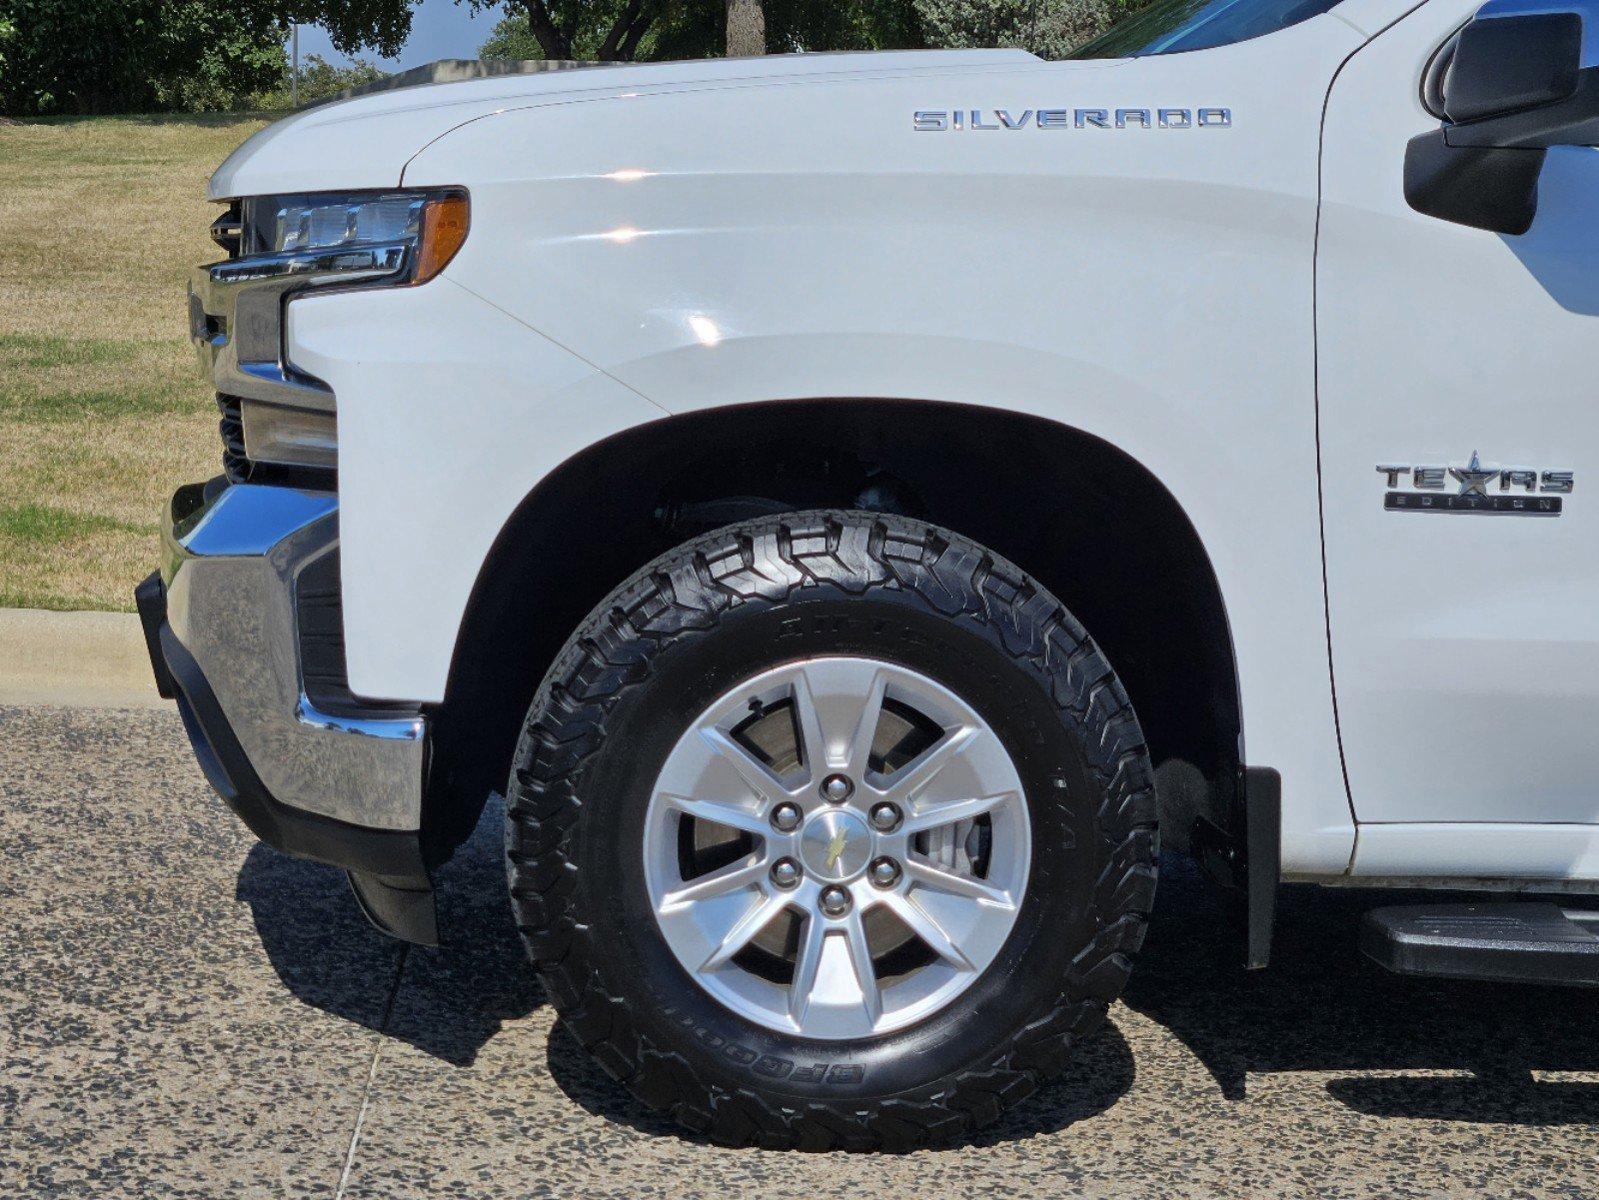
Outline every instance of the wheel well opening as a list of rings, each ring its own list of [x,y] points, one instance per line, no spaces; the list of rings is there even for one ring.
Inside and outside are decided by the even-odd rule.
[[[446,850],[469,833],[489,792],[502,790],[522,720],[543,676],[566,639],[592,608],[642,564],[689,537],[748,517],[817,506],[895,511],[946,526],[1003,554],[1047,586],[1083,623],[1119,674],[1137,710],[1156,766],[1167,844],[1183,850],[1195,818],[1204,816],[1225,831],[1238,830],[1241,723],[1231,637],[1220,591],[1206,552],[1185,513],[1161,483],[1139,463],[1103,440],[1054,422],[1004,411],[919,401],[824,400],[755,404],[669,418],[621,433],[571,458],[539,484],[507,523],[482,569],[461,629],[446,695],[435,722],[433,783],[424,820],[430,841]]]

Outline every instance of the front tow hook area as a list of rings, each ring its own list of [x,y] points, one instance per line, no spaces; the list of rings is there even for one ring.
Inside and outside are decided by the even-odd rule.
[[[434,948],[439,945],[436,896],[430,881],[425,873],[420,876],[390,876],[350,870],[347,875],[353,894],[363,914],[381,932],[408,942]]]

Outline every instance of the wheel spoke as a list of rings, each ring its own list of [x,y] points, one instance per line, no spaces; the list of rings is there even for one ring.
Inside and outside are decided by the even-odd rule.
[[[796,960],[789,1000],[790,1019],[801,1029],[827,1027],[860,1037],[870,1033],[882,1015],[883,1002],[863,924],[857,911],[839,923],[830,925],[814,915],[807,919]]]
[[[924,810],[911,812],[907,815],[903,828],[907,836],[923,832],[990,813],[1012,799],[1016,793],[1006,792],[996,794],[938,804]]]
[[[884,897],[884,901],[901,921],[939,957],[961,971],[970,971],[974,969],[973,965],[940,925],[908,894],[892,893]]]
[[[669,795],[662,798],[672,807],[691,817],[764,838],[769,832],[768,824],[762,814],[749,807],[723,801]]]
[[[756,857],[748,857],[717,870],[687,881],[680,887],[668,892],[660,898],[659,907],[665,909],[719,896],[750,887],[765,878],[767,870],[766,864]]]
[[[743,949],[774,919],[787,907],[787,899],[781,895],[761,896],[759,901],[748,908],[745,912],[728,930],[719,943],[705,959],[700,969],[704,971],[712,971],[725,965]]]
[[[849,954],[861,995],[861,1004],[867,1029],[874,1027],[882,1014],[882,995],[877,981],[871,952],[859,908],[848,917],[844,936],[848,941]]]
[[[781,785],[771,771],[745,748],[714,726],[700,728],[700,738],[716,759],[732,769],[747,788],[764,801],[782,791]]]
[[[907,879],[919,885],[954,896],[1012,910],[1016,905],[1009,892],[992,886],[981,880],[942,869],[922,859],[911,857],[903,864]]]
[[[829,771],[843,771],[858,777],[863,777],[880,717],[887,684],[886,673],[872,664],[843,669],[834,664],[823,670],[810,663],[796,674],[791,685],[803,754],[812,784]]]
[[[790,1016],[798,1028],[803,1029],[821,965],[826,943],[826,928],[822,920],[813,914],[807,917],[797,953],[790,990],[789,1005]]]
[[[948,734],[898,771],[888,780],[888,786],[909,805],[948,767],[964,754],[978,735],[978,730],[971,728],[960,728]]]

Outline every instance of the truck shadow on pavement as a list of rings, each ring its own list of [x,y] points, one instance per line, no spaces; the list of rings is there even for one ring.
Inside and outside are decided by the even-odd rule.
[[[1593,1020],[1595,993],[1589,990],[1405,978],[1388,973],[1360,956],[1356,944],[1362,912],[1386,904],[1441,902],[1440,894],[1290,886],[1282,888],[1271,966],[1260,972],[1243,971],[1241,936],[1222,917],[1218,900],[1187,862],[1164,860],[1157,914],[1124,999],[1127,1005],[1170,1030],[1201,1060],[1227,1099],[1244,1100],[1250,1073],[1310,1072],[1339,1074],[1325,1084],[1329,1096],[1366,1115],[1536,1126],[1599,1123],[1599,1083],[1541,1078],[1539,1074],[1599,1071],[1599,1024]]]
[[[442,945],[438,950],[406,949],[371,928],[357,910],[342,872],[290,858],[260,844],[251,849],[239,871],[235,897],[250,906],[259,939],[280,981],[302,1002],[404,1042],[455,1066],[468,1067],[505,1022],[525,1018],[546,1000],[525,956],[510,915],[501,856],[501,807],[490,804],[473,835],[438,876]],[[1058,1130],[1109,1108],[1132,1086],[1135,1072],[1132,1050],[1113,1021],[1079,1050],[1073,1073],[977,1137],[977,1144],[995,1144]],[[590,1113],[639,1131],[702,1141],[644,1106],[602,1071],[558,1020],[548,1039],[547,1060],[551,1078],[567,1097]]]
[[[1287,887],[1282,892],[1272,966],[1264,972],[1243,971],[1241,935],[1224,919],[1218,899],[1185,860],[1165,860],[1156,915],[1124,1000],[1128,1008],[1169,1031],[1197,1057],[1228,1101],[1247,1100],[1249,1075],[1294,1072],[1332,1074],[1325,1091],[1347,1108],[1366,1115],[1538,1126],[1599,1123],[1599,1084],[1538,1077],[1547,1072],[1599,1072],[1599,1028],[1590,991],[1399,979],[1366,962],[1355,948],[1361,912],[1381,904],[1425,901],[1425,894]],[[545,999],[515,933],[504,890],[499,806],[492,804],[470,840],[439,875],[440,921],[446,944],[438,950],[407,950],[372,930],[359,915],[341,873],[254,847],[238,875],[237,897],[250,905],[262,946],[283,984],[303,1002],[398,1039],[453,1065],[467,1067],[504,1023],[531,1015]],[[1058,1130],[1111,1108],[1135,1082],[1134,1028],[1117,1008],[1104,1028],[1079,1049],[1072,1071],[976,1140],[990,1145]],[[566,1095],[592,1114],[651,1133],[681,1133],[604,1074],[557,1021],[547,1045],[549,1074]]]
[[[248,904],[263,948],[281,981],[300,1001],[400,1040],[456,1066],[468,1066],[505,1022],[525,1018],[546,1000],[518,939],[510,911],[501,856],[501,808],[491,803],[470,839],[438,874],[439,927],[444,944],[435,950],[408,947],[376,931],[360,913],[342,871],[287,857],[259,843],[251,849],[237,877],[236,898]]]

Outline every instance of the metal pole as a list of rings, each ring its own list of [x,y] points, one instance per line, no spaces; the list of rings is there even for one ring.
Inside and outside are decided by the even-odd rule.
[[[299,54],[299,46],[298,23],[292,24],[292,53],[293,63],[291,79],[291,108],[298,108]]]

